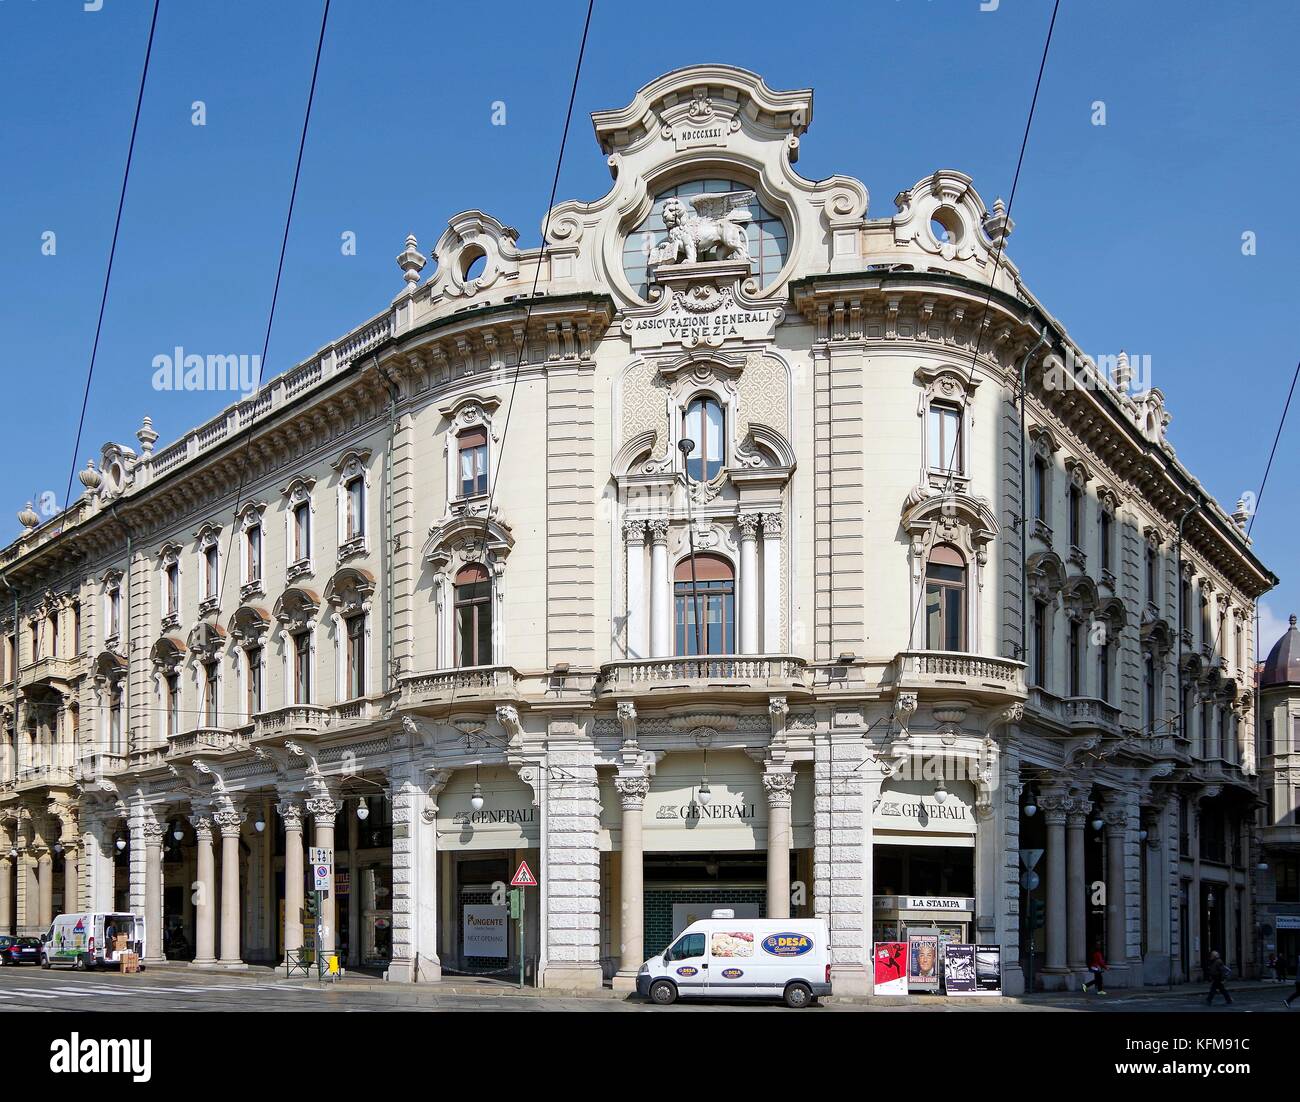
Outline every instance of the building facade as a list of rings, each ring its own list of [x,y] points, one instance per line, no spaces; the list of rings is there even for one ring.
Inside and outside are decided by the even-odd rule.
[[[455,215],[426,260],[413,236],[397,259],[405,287],[382,313],[163,449],[151,422],[86,466],[83,496],[49,521],[23,510],[24,534],[0,555],[6,657],[0,797],[0,929],[40,930],[59,909],[131,907],[161,933],[148,950],[212,967],[279,961],[303,943],[304,847],[332,847],[339,876],[322,914],[325,945],[400,982],[527,965],[546,987],[620,986],[690,918],[722,904],[742,915],[825,917],[838,991],[869,991],[871,946],[920,926],[1003,950],[1005,991],[1066,985],[1102,943],[1117,986],[1195,974],[1210,947],[1251,966],[1256,767],[1250,662],[1254,600],[1274,583],[1242,531],[1173,455],[1161,392],[1137,387],[1128,361],[1091,362],[1028,289],[1005,249],[1013,227],[1000,200],[989,208],[962,173],[941,169],[898,194],[893,212],[870,218],[866,187],[848,176],[807,181],[794,168],[813,114],[811,91],[778,92],[742,69],[704,65],[664,75],[592,122],[614,182],[604,197],[551,210],[540,249],[520,249],[517,232],[479,210]],[[535,871],[522,949],[501,911],[503,885],[522,859]],[[224,367],[192,356],[198,377]]]
[[[1275,956],[1286,974],[1294,977],[1300,968],[1300,631],[1293,613],[1286,633],[1275,643],[1259,671],[1261,808],[1259,820],[1261,850],[1257,876],[1259,933],[1262,944],[1262,961]]]

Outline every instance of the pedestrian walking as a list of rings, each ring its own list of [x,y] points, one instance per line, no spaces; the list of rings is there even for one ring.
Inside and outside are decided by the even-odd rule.
[[[1101,949],[1100,942],[1096,942],[1089,963],[1089,970],[1092,978],[1082,983],[1082,990],[1086,993],[1089,987],[1093,987],[1098,995],[1105,995],[1104,982],[1104,972],[1108,966]]]
[[[1224,984],[1225,979],[1229,977],[1229,970],[1222,960],[1219,951],[1215,950],[1210,953],[1208,969],[1211,985],[1207,995],[1206,1005],[1212,1005],[1215,994],[1221,992],[1227,1004],[1231,1005],[1233,1001]]]

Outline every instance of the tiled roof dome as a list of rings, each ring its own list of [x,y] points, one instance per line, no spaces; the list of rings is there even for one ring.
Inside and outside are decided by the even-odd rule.
[[[1297,616],[1292,614],[1289,621],[1289,629],[1274,645],[1265,662],[1260,677],[1260,688],[1264,688],[1289,684],[1300,684],[1300,631],[1297,627]]]

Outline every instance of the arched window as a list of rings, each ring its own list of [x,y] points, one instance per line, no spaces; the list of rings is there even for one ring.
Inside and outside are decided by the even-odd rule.
[[[926,622],[927,650],[966,651],[966,567],[961,553],[952,545],[940,544],[932,549],[926,568]]]
[[[724,425],[724,414],[721,406],[712,395],[701,395],[692,399],[686,408],[683,424],[683,437],[694,442],[694,449],[687,458],[686,467],[688,477],[693,481],[707,481],[716,476],[721,469],[724,459],[723,437]]]
[[[704,654],[732,654],[735,650],[735,590],[733,569],[727,561],[715,555],[697,555],[695,559],[694,579],[692,575],[692,560],[688,557],[678,564],[675,574],[675,655],[691,655]],[[697,608],[699,625],[697,632]]]
[[[456,575],[454,597],[458,663],[461,667],[492,664],[492,596],[490,575],[483,565],[471,564],[462,568]]]

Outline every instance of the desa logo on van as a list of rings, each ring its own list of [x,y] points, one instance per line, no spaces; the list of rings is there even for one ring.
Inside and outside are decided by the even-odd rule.
[[[770,935],[763,939],[762,946],[765,952],[780,957],[790,957],[802,955],[810,951],[813,946],[812,939],[806,935],[792,932],[783,932]]]

